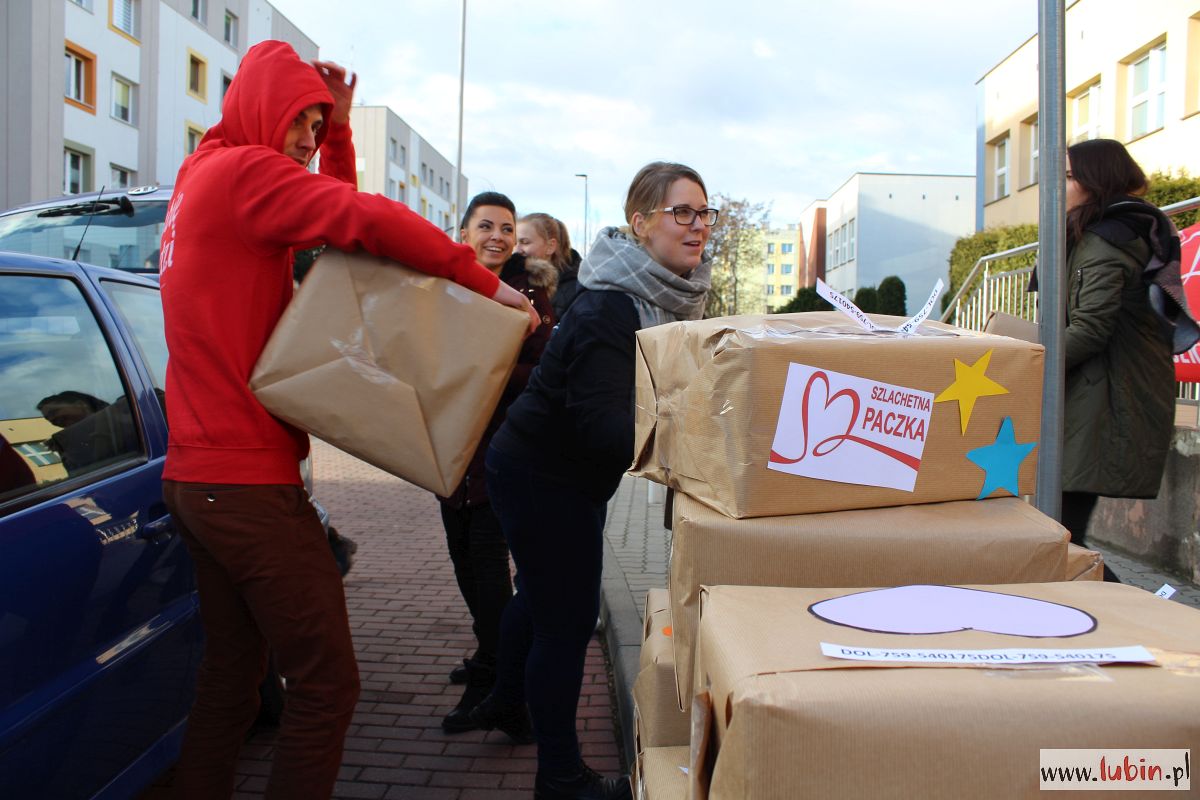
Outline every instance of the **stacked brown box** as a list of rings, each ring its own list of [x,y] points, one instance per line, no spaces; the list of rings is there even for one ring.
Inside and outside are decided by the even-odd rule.
[[[646,749],[688,745],[690,736],[689,715],[681,710],[676,701],[675,678],[676,672],[672,641],[673,630],[669,596],[665,589],[653,589],[647,592],[645,621],[639,671],[633,687],[636,750],[640,753]]]
[[[966,629],[934,634],[888,633],[822,620],[820,602],[851,594],[859,601],[871,593],[860,589],[793,589],[725,586],[707,589],[702,599],[697,659],[698,715],[707,723],[692,743],[692,800],[763,800],[842,797],[952,799],[1038,797],[1041,749],[1200,750],[1200,613],[1133,587],[1093,581],[1069,582],[972,587],[996,599],[998,593],[1057,604],[1051,613],[1091,619],[1091,627],[1054,632],[1025,630],[1028,620],[1043,620],[1043,611],[1014,613],[1004,618],[1005,633]],[[849,661],[823,655],[822,641],[853,652],[937,649],[943,651],[1061,648],[1093,654],[1097,664],[1051,664],[1003,669],[989,662],[967,667],[960,662]],[[973,621],[981,628],[991,627],[972,600],[943,605],[957,626]],[[1156,659],[1154,664],[1103,663],[1112,649],[1141,645]],[[896,602],[880,594],[880,606]]]
[[[689,748],[685,746],[648,748],[638,755],[634,776],[635,796],[636,800],[687,800],[689,789],[689,779],[687,771],[689,764]]]
[[[701,586],[724,585],[799,587],[884,586],[914,583],[1018,583],[1068,580],[1086,568],[1082,553],[1077,564],[1068,565],[1068,531],[1017,497],[738,520],[727,517],[686,495],[675,494],[669,581],[679,708],[688,708],[691,699],[692,671]]]

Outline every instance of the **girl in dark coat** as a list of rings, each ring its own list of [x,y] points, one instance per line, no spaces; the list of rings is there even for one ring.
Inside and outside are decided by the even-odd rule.
[[[579,292],[578,269],[581,262],[580,256],[571,246],[566,226],[559,220],[548,214],[538,212],[526,215],[519,221],[517,229],[517,252],[529,257],[545,259],[554,265],[558,271],[558,288],[552,302],[556,319],[561,320]]]
[[[606,505],[633,458],[635,334],[642,327],[702,317],[711,272],[705,246],[718,212],[708,207],[706,190],[699,174],[683,165],[658,162],[645,166],[633,180],[624,206],[628,229],[602,229],[579,271],[583,289],[558,327],[528,385],[492,441],[486,461],[489,495],[517,566],[517,592],[504,614],[498,678],[493,694],[470,714],[482,727],[506,730],[522,717],[527,700],[539,749],[535,796],[541,800],[611,800],[630,797],[629,781],[621,778],[602,778],[583,763],[576,733],[576,713],[588,644],[593,634],[598,611]]]
[[[528,296],[542,323],[525,339],[517,362],[462,481],[449,497],[440,497],[440,509],[457,583],[473,619],[473,629],[478,645],[475,653],[451,673],[451,682],[467,684],[459,704],[443,719],[442,728],[450,734],[476,728],[467,713],[486,696],[494,684],[501,617],[512,595],[508,550],[497,519],[488,501],[484,472],[484,458],[490,439],[503,422],[507,408],[522,392],[548,341],[555,322],[551,305],[556,285],[557,271],[550,263],[515,253],[515,209],[511,200],[503,194],[488,191],[473,198],[465,212],[460,233],[461,240],[474,248],[479,262],[498,274],[502,281]],[[528,730],[512,730],[515,738],[529,740]]]

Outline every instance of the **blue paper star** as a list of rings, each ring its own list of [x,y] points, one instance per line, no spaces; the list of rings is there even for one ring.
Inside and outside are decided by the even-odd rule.
[[[1006,417],[993,444],[972,450],[967,453],[967,458],[985,471],[985,478],[982,490],[977,499],[983,499],[989,496],[997,489],[1005,489],[1015,496],[1019,496],[1019,467],[1024,458],[1037,446],[1036,442],[1018,444],[1015,440],[1014,426],[1010,417]]]

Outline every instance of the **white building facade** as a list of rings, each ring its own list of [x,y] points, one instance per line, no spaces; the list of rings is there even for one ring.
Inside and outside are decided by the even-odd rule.
[[[137,185],[171,183],[185,156],[193,151],[206,130],[220,119],[222,99],[242,57],[251,45],[268,38],[287,40],[305,60],[318,56],[318,46],[264,0],[6,0],[0,7],[0,106],[7,112],[0,128],[5,147],[0,162],[0,209],[61,194]]]
[[[910,306],[924,301],[939,278],[948,284],[949,257],[956,240],[975,231],[975,176],[863,173],[856,173],[825,201],[825,260],[824,279],[833,289],[851,296],[859,287],[876,286],[886,277],[895,275],[904,282]]]

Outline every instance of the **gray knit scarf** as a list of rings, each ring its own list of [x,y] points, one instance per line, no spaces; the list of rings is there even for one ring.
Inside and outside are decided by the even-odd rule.
[[[647,251],[619,228],[607,227],[600,231],[579,271],[579,283],[589,290],[615,290],[628,294],[633,301],[643,328],[676,321],[700,319],[703,315],[711,274],[711,257],[706,251],[700,264],[685,277],[677,275],[655,261]]]

